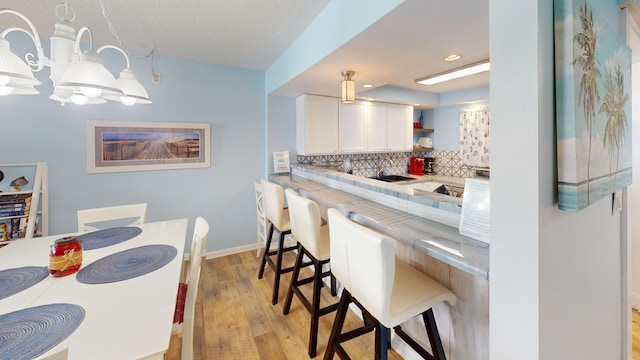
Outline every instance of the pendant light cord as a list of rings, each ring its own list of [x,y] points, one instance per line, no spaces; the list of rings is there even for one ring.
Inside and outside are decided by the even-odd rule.
[[[102,14],[108,25],[109,30],[116,39],[120,47],[132,58],[139,60],[143,60],[151,57],[151,66],[152,76],[155,78],[157,75],[154,68],[154,46],[147,55],[140,57],[134,56],[124,44],[122,41],[109,17],[108,13],[104,4],[103,0],[98,0],[101,8]]]

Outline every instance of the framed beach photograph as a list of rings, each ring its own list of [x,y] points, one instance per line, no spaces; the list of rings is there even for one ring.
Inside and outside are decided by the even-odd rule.
[[[123,121],[105,121],[93,120],[87,122],[87,173],[96,173],[159,170],[210,167],[210,124],[200,123],[131,122]]]
[[[631,184],[632,180],[631,107],[631,50],[614,30],[599,15],[588,0],[554,0],[555,33],[555,80],[558,177],[558,205],[561,210],[579,211],[604,198],[612,198],[611,194]]]

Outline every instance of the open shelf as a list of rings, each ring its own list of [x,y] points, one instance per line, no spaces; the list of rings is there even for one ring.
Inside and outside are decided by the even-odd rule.
[[[414,146],[413,149],[414,152],[425,151],[431,151],[435,149],[433,148],[429,148],[417,146]]]

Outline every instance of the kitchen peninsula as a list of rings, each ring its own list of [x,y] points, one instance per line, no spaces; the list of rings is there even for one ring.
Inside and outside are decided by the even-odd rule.
[[[398,257],[431,276],[454,292],[458,298],[458,304],[452,309],[441,303],[434,310],[445,348],[448,348],[449,357],[463,359],[488,359],[489,331],[489,245],[459,234],[456,221],[460,213],[460,199],[440,194],[415,191],[411,185],[434,179],[430,178],[406,175],[415,179],[402,184],[385,183],[378,180],[342,173],[333,168],[293,165],[291,174],[270,174],[269,179],[287,188],[292,188],[302,195],[316,201],[325,215],[328,208],[335,207],[354,221],[380,232],[396,240],[396,250]],[[402,327],[419,334],[421,324],[414,319]],[[444,182],[452,183],[457,179],[437,179]],[[397,346],[403,347],[402,343],[398,342]]]

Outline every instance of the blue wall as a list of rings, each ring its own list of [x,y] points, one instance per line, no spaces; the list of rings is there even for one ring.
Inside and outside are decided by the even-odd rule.
[[[433,140],[434,148],[438,150],[446,150],[459,151],[459,118],[460,110],[464,108],[471,108],[489,104],[489,86],[482,86],[474,88],[440,94],[439,99],[440,107],[423,110],[424,122],[424,128],[434,128],[434,133],[430,135]],[[414,118],[418,119],[421,111],[416,109]]]
[[[195,216],[202,216],[210,223],[212,232],[207,245],[207,251],[226,249],[256,243],[255,208],[252,182],[263,174],[264,125],[265,119],[264,73],[155,55],[154,69],[161,75],[161,84],[152,85],[150,60],[140,61],[132,60],[132,67],[153,100],[153,104],[128,107],[117,103],[89,106],[61,105],[47,98],[51,90],[48,69],[36,75],[45,85],[40,87],[42,94],[33,96],[12,96],[0,98],[0,163],[13,163],[43,161],[49,163],[50,211],[50,233],[55,234],[76,231],[76,209],[140,202],[149,202],[147,221],[189,217],[191,230]],[[211,123],[211,168],[100,174],[86,174],[86,123],[88,119],[97,120],[182,122]],[[106,54],[105,65],[125,66],[120,54]],[[14,52],[21,54],[19,47],[25,44],[11,39]],[[187,250],[192,236],[189,229],[187,244]]]

